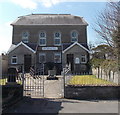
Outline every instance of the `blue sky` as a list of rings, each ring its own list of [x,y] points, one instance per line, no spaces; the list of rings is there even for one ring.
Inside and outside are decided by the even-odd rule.
[[[96,34],[92,28],[94,25],[95,20],[99,12],[100,12],[105,8],[106,4],[106,2],[79,2],[75,0],[69,0],[70,2],[59,0],[0,0],[0,42],[0,53],[3,52],[7,52],[11,44],[12,40],[12,26],[10,26],[10,23],[17,19],[18,16],[27,15],[27,14],[36,13],[47,13],[58,14],[60,13],[71,14],[84,17],[84,18],[88,23],[89,25],[87,30],[88,42],[95,43],[93,44],[97,44],[101,41],[97,39],[96,38]]]

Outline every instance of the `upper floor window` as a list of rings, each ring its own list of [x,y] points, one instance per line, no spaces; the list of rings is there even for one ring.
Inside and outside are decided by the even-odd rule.
[[[26,31],[24,32],[22,32],[22,40],[24,43],[28,43],[29,35],[30,34]]]
[[[11,64],[17,64],[17,56],[12,56],[11,60]]]
[[[61,53],[54,53],[54,62],[57,63],[61,63]]]
[[[61,33],[59,32],[55,32],[54,35],[54,45],[59,45],[57,46],[61,45]]]
[[[39,42],[40,46],[45,46],[46,44],[46,33],[44,32],[40,32],[39,37],[40,38]]]
[[[44,53],[39,53],[39,62],[41,63],[45,63],[46,61],[46,54]]]
[[[77,42],[78,40],[78,32],[76,31],[72,31],[71,34],[71,42]]]

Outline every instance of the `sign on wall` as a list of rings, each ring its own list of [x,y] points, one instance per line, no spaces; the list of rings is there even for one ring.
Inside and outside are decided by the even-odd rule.
[[[42,50],[58,50],[58,47],[42,47]]]

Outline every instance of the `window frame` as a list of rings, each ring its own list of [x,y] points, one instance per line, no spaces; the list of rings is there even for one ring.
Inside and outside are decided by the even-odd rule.
[[[54,63],[61,63],[61,52],[55,52],[54,55]],[[58,56],[59,54],[60,58],[59,62],[56,62],[55,60],[55,56]]]
[[[18,63],[18,59],[17,56],[12,56],[11,59],[11,64],[16,64]],[[16,59],[16,61],[17,62],[13,63],[13,59]]]
[[[41,31],[40,33],[39,31],[39,45],[42,46],[46,46],[46,32],[45,31]],[[40,40],[45,40],[45,44],[40,44]],[[40,34],[43,33],[45,34],[45,37],[41,37]]]
[[[27,43],[29,42],[29,35],[30,35],[28,31],[23,31],[22,33],[22,42]],[[27,33],[27,37],[25,38],[23,35],[25,33]],[[25,41],[24,42],[24,40],[25,40]]]
[[[40,60],[40,56],[44,56],[45,57],[45,61],[43,63],[46,63],[46,53],[39,53],[39,63],[42,63]]]
[[[81,63],[86,63],[87,62],[87,58],[86,55],[81,55]],[[82,59],[84,56],[85,62],[82,61]]]
[[[79,31],[73,30],[71,32],[71,42],[78,42],[78,32]],[[74,31],[77,35],[76,37],[73,37],[72,35]],[[76,41],[73,41],[73,39],[76,39]]]
[[[59,32],[54,32],[54,43],[55,46],[60,46],[61,44],[61,37],[61,32],[57,31]],[[55,43],[56,38],[58,40],[60,40],[60,43],[58,44]],[[60,34],[60,36],[58,37],[56,37],[55,34],[58,33]]]

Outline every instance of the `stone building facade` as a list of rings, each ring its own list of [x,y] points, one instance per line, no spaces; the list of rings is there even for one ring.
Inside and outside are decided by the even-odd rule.
[[[18,19],[11,24],[13,26],[12,43],[11,47],[8,51],[8,57],[9,57],[8,61],[9,67],[15,67],[19,68],[24,67],[24,72],[29,72],[29,70],[31,66],[35,68],[36,70],[40,70],[43,64],[44,64],[44,70],[47,75],[48,70],[52,69],[56,69],[57,74],[60,74],[63,68],[64,67],[69,64],[70,66],[71,64],[71,71],[74,73],[84,72],[88,72],[89,70],[88,64],[89,60],[89,50],[87,44],[87,23],[82,17],[76,16],[69,14],[32,14],[30,15],[22,16],[18,17]]]

